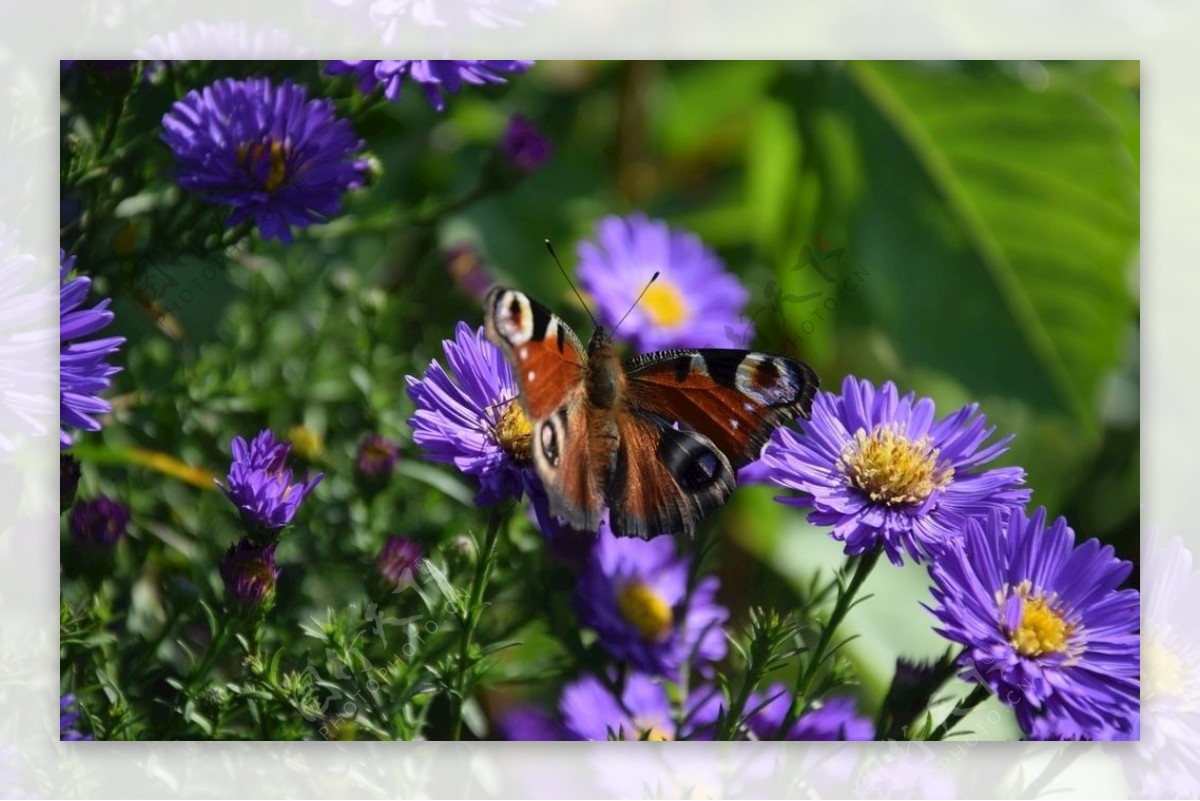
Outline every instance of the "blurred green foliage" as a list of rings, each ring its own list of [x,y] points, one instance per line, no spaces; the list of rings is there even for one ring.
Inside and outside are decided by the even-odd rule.
[[[370,602],[374,555],[389,533],[415,537],[453,577],[447,546],[457,535],[482,529],[462,476],[424,462],[407,436],[405,375],[420,375],[458,321],[483,322],[477,298],[455,288],[444,250],[464,242],[475,246],[492,277],[521,287],[563,313],[586,336],[585,319],[541,244],[551,238],[571,270],[574,242],[589,236],[600,216],[638,210],[698,233],[750,288],[759,346],[808,360],[831,390],[849,373],[933,397],[942,413],[976,401],[1000,433],[1017,435],[1004,462],[1025,466],[1036,504],[1067,516],[1082,537],[1098,536],[1136,561],[1139,493],[1138,324],[1139,76],[1136,62],[812,63],[542,63],[503,87],[467,88],[438,115],[413,91],[394,104],[371,102],[309,62],[168,64],[157,74],[64,73],[63,244],[116,307],[114,331],[130,338],[112,396],[117,412],[101,434],[81,437],[85,497],[102,489],[133,505],[133,534],[106,578],[64,561],[64,600],[70,621],[91,617],[154,646],[154,659],[130,665],[108,638],[74,651],[63,668],[85,692],[97,682],[128,706],[172,695],[163,683],[188,669],[181,646],[204,623],[197,604],[221,597],[216,564],[237,533],[235,512],[203,473],[190,482],[162,476],[136,449],[159,452],[216,475],[225,473],[231,436],[303,426],[320,439],[307,462],[327,475],[278,552],[285,572],[272,624],[290,637],[332,609]],[[349,194],[343,215],[284,246],[222,229],[223,213],[173,186],[170,154],[157,139],[161,116],[185,91],[226,75],[291,76],[350,115],[378,167],[372,185]],[[743,621],[750,605],[800,606],[816,572],[840,564],[839,547],[764,490],[743,490],[714,520],[723,599]],[[880,596],[852,611],[845,627],[864,636],[849,646],[869,709],[880,702],[898,655],[930,657],[945,651],[918,602],[926,598],[924,570],[881,567],[866,586]],[[479,184],[504,124],[515,111],[531,119],[556,146],[551,163],[515,186]],[[566,657],[540,624],[522,631],[524,645],[499,653],[488,683],[501,700],[520,682],[553,703],[545,683]],[[353,471],[354,448],[372,430],[404,442],[400,472],[383,490],[364,492]],[[500,586],[490,600],[497,612],[489,636],[531,618],[529,586]],[[530,586],[571,582],[544,563],[536,535],[514,532]],[[92,724],[112,737],[174,730],[93,712]],[[318,635],[310,641],[314,660],[327,648]]]

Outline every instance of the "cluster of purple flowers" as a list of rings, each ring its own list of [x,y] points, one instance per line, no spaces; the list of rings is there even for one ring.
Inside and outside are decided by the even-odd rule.
[[[1132,567],[1095,539],[1079,544],[1063,519],[1046,526],[1044,510],[1025,512],[1031,497],[1022,468],[992,464],[1006,452],[1011,437],[997,439],[975,403],[937,419],[933,401],[847,376],[840,393],[820,392],[809,418],[775,431],[752,474],[794,492],[777,500],[807,510],[810,522],[829,528],[849,556],[884,552],[894,564],[928,561],[940,634],[964,647],[957,661],[964,679],[982,683],[1015,711],[1029,738],[1127,739],[1138,729],[1138,592],[1119,588]],[[685,667],[692,679],[708,680],[713,665],[725,657],[727,611],[717,603],[717,577],[707,575],[689,585],[690,560],[668,536],[645,541],[614,537],[605,527],[572,551],[579,574],[574,606],[578,618],[622,672],[582,677],[566,686],[559,705],[561,724],[547,728],[545,715],[522,708],[500,728],[514,738],[551,732],[578,739],[704,737],[722,704],[720,692],[682,711],[672,706],[664,682],[676,681]],[[619,331],[640,350],[713,345],[727,325],[740,325],[747,293],[697,237],[639,215],[602,220],[595,240],[579,245],[579,281],[591,295],[601,321],[611,326],[626,312],[657,270],[660,275]],[[414,438],[433,460],[452,463],[479,482],[482,502],[529,492],[538,524],[554,550],[580,538],[548,514],[528,458],[529,425],[514,402],[513,378],[500,352],[463,324],[445,348],[453,378],[434,362],[421,380],[409,378]],[[746,727],[756,738],[867,739],[875,733],[848,698],[826,698],[780,732],[792,699],[778,685],[754,697]],[[704,696],[701,685],[692,684],[691,700]]]
[[[532,66],[533,61],[473,60],[379,60],[375,61],[331,61],[325,71],[332,75],[351,75],[356,79],[362,92],[368,94],[381,87],[384,96],[391,101],[398,100],[406,80],[418,86],[434,109],[440,112],[445,109],[445,94],[457,94],[464,84],[476,85],[505,83],[504,73],[522,73]]]

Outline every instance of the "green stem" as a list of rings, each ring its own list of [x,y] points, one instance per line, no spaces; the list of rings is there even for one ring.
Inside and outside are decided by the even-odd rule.
[[[788,712],[779,730],[779,737],[783,736],[795,722],[801,710],[798,700],[802,698],[807,699],[811,691],[813,682],[830,653],[830,648],[834,634],[849,611],[859,590],[877,563],[882,552],[881,545],[859,556],[854,573],[844,592],[839,593],[833,610],[827,623],[823,626],[817,643],[812,651],[804,669],[798,679]]]
[[[493,564],[500,530],[505,515],[494,507],[490,512],[483,546],[480,550],[470,590],[468,603],[463,612],[463,623],[452,698],[451,725],[451,740],[460,740],[464,708],[468,692],[468,679],[473,663],[470,654],[471,641],[482,613],[484,595]]]
[[[987,687],[978,683],[967,696],[959,701],[943,722],[929,735],[928,740],[933,741],[939,741],[945,739],[946,735],[975,707],[990,696],[990,692]]]

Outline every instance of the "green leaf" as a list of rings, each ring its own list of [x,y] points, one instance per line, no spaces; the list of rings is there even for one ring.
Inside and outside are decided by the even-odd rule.
[[[1119,360],[1121,333],[1132,320],[1133,305],[1125,278],[1139,237],[1137,170],[1114,119],[1082,92],[1052,84],[1040,92],[991,67],[925,67],[895,63],[856,63],[849,67],[870,184],[856,226],[861,258],[871,273],[863,282],[881,323],[908,361],[957,376],[974,392],[1014,395],[1039,408],[1066,412],[1091,428],[1096,422],[1101,379]]]

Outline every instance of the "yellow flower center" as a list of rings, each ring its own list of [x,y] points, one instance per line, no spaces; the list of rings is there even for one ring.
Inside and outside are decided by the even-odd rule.
[[[648,585],[638,580],[632,580],[617,590],[617,605],[622,617],[645,638],[653,642],[660,642],[668,637],[671,631],[673,620],[673,612],[667,602]]]
[[[494,435],[499,445],[518,463],[526,464],[531,462],[532,425],[514,397],[507,403],[494,428]]]
[[[258,164],[265,158],[269,158],[269,168],[262,187],[269,193],[273,193],[283,183],[287,176],[287,152],[284,144],[276,140],[272,140],[268,143],[257,142],[241,144],[238,150],[239,163],[253,179],[258,176]]]
[[[626,737],[625,739],[635,739],[658,742],[673,741],[674,737],[667,731],[661,728],[653,722],[642,719],[635,719],[634,724],[638,727],[637,736],[633,738]]]
[[[1183,663],[1177,654],[1151,631],[1144,636],[1142,653],[1144,698],[1180,698],[1183,694],[1184,680]]]
[[[846,445],[838,462],[838,467],[845,475],[847,483],[866,494],[872,501],[890,506],[921,504],[936,490],[946,487],[954,476],[953,467],[948,464],[942,466],[938,465],[939,449],[931,447],[931,439],[927,436],[915,441],[904,434],[903,427],[892,424],[879,424],[869,434],[863,429],[858,429],[852,442]]]
[[[1017,591],[1022,597],[1022,610],[1020,624],[1009,636],[1011,644],[1024,656],[1036,657],[1048,654],[1059,654],[1067,652],[1069,648],[1069,638],[1075,628],[1054,608],[1053,599],[1048,599],[1039,593],[1031,597],[1027,595],[1028,589],[1023,587]]]
[[[686,321],[689,315],[689,311],[679,290],[669,282],[660,278],[647,289],[641,302],[645,313],[655,325],[663,327],[672,327],[677,326]]]

